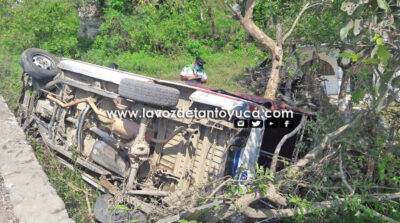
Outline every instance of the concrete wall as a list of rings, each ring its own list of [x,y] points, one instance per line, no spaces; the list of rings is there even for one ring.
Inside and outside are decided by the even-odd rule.
[[[10,111],[1,95],[0,97],[0,174],[4,181],[4,185],[8,193],[15,217],[22,223],[70,223],[75,222],[69,218],[63,202],[49,182],[47,177],[35,156],[33,149],[27,141],[24,133],[18,124],[14,116]]]

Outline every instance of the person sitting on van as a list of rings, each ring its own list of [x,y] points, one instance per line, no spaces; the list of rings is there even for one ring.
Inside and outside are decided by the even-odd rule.
[[[198,56],[197,55],[196,60],[196,61],[189,65],[185,66],[180,74],[180,79],[181,81],[185,81],[185,84],[193,84],[202,85],[202,84],[207,82],[207,76],[203,66],[206,62]]]

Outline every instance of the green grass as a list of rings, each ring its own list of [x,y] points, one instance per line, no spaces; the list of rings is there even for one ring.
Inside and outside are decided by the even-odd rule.
[[[52,186],[56,189],[57,193],[61,198],[64,201],[69,217],[73,219],[78,223],[82,223],[93,222],[93,209],[96,198],[100,195],[100,192],[87,184],[82,178],[77,164],[74,165],[74,170],[70,170],[60,163],[53,151],[46,147],[38,144],[36,140],[30,139],[31,144],[34,149],[36,157],[46,173]]]
[[[193,62],[194,58],[191,56],[184,55],[170,56],[154,56],[143,53],[124,53],[114,58],[108,58],[105,56],[98,56],[102,55],[96,50],[92,50],[82,57],[83,61],[89,62],[105,66],[107,66],[113,62],[118,64],[120,70],[131,72],[143,75],[161,79],[179,82],[180,73],[183,67]],[[213,53],[203,57],[206,62],[205,69],[208,76],[208,83],[205,85],[229,91],[247,91],[243,88],[238,87],[235,83],[245,71],[245,69],[254,66],[258,60],[256,57],[252,57],[234,54],[235,53],[225,53],[220,52],[216,53]]]
[[[21,90],[21,79],[22,69],[19,64],[19,55],[10,55],[0,48],[0,94],[3,96],[11,110],[13,110],[19,106],[18,100]]]
[[[122,70],[156,78],[173,81],[180,82],[179,77],[181,71],[184,66],[190,64],[195,59],[191,56],[184,55],[170,56],[155,56],[144,53],[124,53],[116,57],[108,57],[100,53],[96,50],[92,50],[81,56],[80,60],[100,65],[107,66],[113,62],[118,64],[120,70]],[[241,78],[246,69],[252,67],[257,63],[258,59],[254,57],[239,55],[232,53],[227,53],[219,52],[203,57],[206,62],[205,69],[208,76],[208,81],[205,85],[228,91],[239,91],[246,92],[246,88],[241,88],[235,83]],[[12,55],[4,50],[0,49],[0,81],[0,93],[5,99],[12,110],[18,107],[18,100],[21,89],[21,80],[22,69],[19,64],[19,54]]]

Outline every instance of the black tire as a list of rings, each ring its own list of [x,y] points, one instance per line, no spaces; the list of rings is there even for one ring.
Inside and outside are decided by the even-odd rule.
[[[97,198],[95,203],[94,212],[95,217],[99,222],[104,223],[128,223],[132,222],[145,223],[147,222],[147,218],[145,214],[142,212],[138,210],[134,210],[130,211],[126,210],[111,210],[109,201],[113,198],[110,194],[104,194]]]
[[[24,71],[35,79],[39,81],[49,81],[60,72],[60,69],[57,67],[59,63],[59,59],[55,56],[51,54],[46,51],[36,48],[30,48],[25,50],[22,54],[20,58],[20,64]]]
[[[180,94],[180,91],[174,88],[148,82],[139,81],[125,78],[121,80],[118,91],[121,96],[137,101],[145,103],[159,106],[174,107],[178,102]]]

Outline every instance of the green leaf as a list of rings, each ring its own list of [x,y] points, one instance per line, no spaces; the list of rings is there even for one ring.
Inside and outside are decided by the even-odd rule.
[[[376,59],[372,58],[367,58],[362,61],[368,64],[378,65],[379,63]]]
[[[387,2],[385,1],[387,0],[377,0],[378,6],[380,8],[386,10],[388,10],[389,6]]]
[[[376,42],[378,45],[382,45],[383,43],[383,37],[382,39],[381,37],[377,39]]]
[[[380,35],[377,33],[375,33],[373,39],[375,42],[379,37],[380,39]]]
[[[234,185],[231,186],[231,191],[232,193],[236,193],[236,186]]]
[[[376,53],[378,57],[378,59],[385,63],[387,62],[390,57],[390,54],[387,49],[387,46],[383,45],[381,46],[380,46]]]
[[[338,55],[339,57],[350,58],[352,54],[353,53],[347,52],[343,52]]]
[[[117,209],[122,210],[129,210],[129,208],[124,205],[119,205],[118,204]]]
[[[238,188],[238,191],[241,196],[243,193],[243,189],[240,185]]]
[[[289,200],[289,203],[298,203],[299,199],[298,201],[298,198],[294,197],[291,197]]]
[[[360,56],[356,53],[344,52],[342,53],[341,54],[340,52],[339,57],[349,58],[352,59],[353,62],[357,62],[357,61],[359,57]]]
[[[358,103],[363,99],[366,92],[366,90],[364,89],[359,88],[355,89],[355,90],[352,95],[352,100],[354,103]]]
[[[386,167],[385,163],[383,162],[382,162],[378,164],[378,170],[379,178],[382,180],[386,179],[385,171]]]

